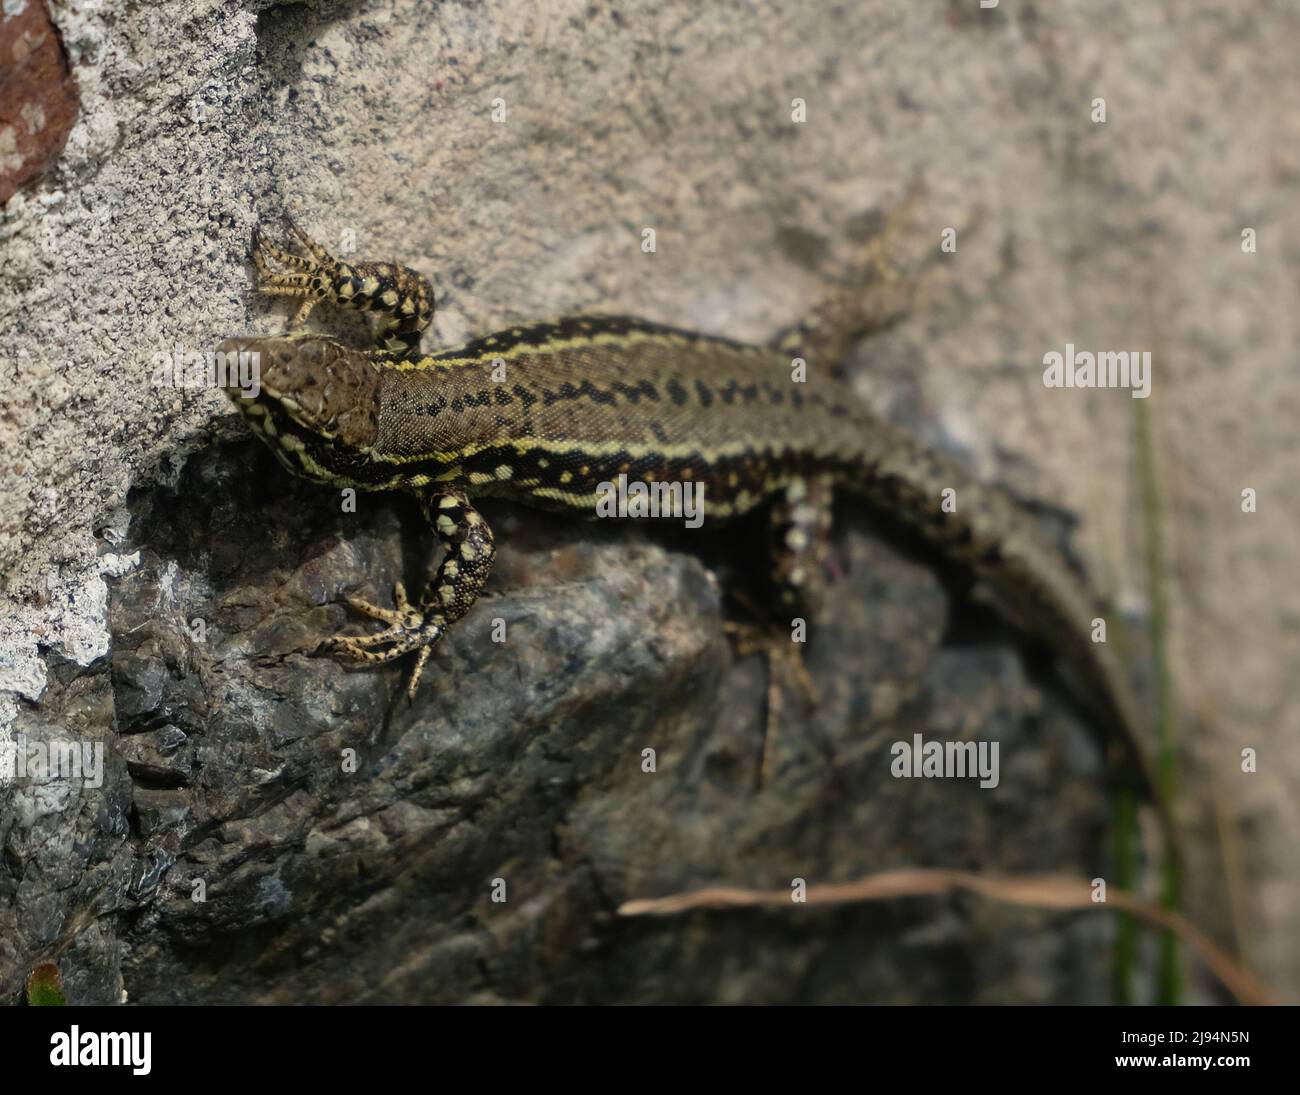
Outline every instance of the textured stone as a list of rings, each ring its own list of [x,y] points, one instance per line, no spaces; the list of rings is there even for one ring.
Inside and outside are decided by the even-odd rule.
[[[0,11],[0,207],[20,188],[48,168],[61,153],[77,113],[78,95],[59,36],[43,0],[23,0],[17,3],[6,3]]]
[[[606,522],[584,526],[499,505],[487,508],[502,554],[487,596],[438,651],[413,706],[403,696],[405,666],[352,671],[314,653],[321,638],[354,622],[339,601],[346,591],[384,600],[395,578],[415,582],[430,542],[407,501],[363,495],[357,514],[342,511],[337,494],[290,479],[258,442],[213,446],[190,459],[175,487],[136,492],[123,551],[139,552],[140,566],[110,582],[111,654],[48,689],[42,725],[112,725],[106,782],[72,816],[18,808],[34,791],[20,783],[4,790],[7,902],[0,902],[6,990],[17,992],[28,964],[55,949],[72,1002],[132,1002],[585,1001],[1104,1000],[1106,920],[989,912],[952,898],[854,910],[690,916],[677,921],[628,922],[613,916],[619,902],[718,881],[759,886],[835,881],[902,864],[1091,872],[1101,856],[1105,811],[1096,746],[1057,701],[1032,684],[1014,647],[998,641],[943,646],[949,599],[930,572],[847,522],[835,549],[842,578],[808,653],[822,701],[809,716],[791,695],[776,741],[776,778],[757,790],[764,669],[757,658],[733,658],[721,630],[721,590],[710,569],[739,581],[754,532],[661,533]],[[889,775],[889,745],[913,734],[977,734],[1001,741],[1005,777],[994,791],[949,781],[898,781]],[[95,946],[56,950],[94,910],[105,929]],[[1037,921],[1040,954],[1019,956],[1025,920]],[[505,880],[506,902],[489,899],[494,879]],[[642,771],[643,749],[656,750],[656,772]],[[492,641],[493,620],[505,620],[505,643]]]

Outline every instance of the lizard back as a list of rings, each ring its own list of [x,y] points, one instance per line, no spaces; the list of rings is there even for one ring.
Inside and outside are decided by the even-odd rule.
[[[860,405],[836,369],[767,349],[622,317],[577,317],[556,323],[514,328],[444,352],[386,367],[381,385],[379,428],[372,459],[404,468],[413,478],[465,482],[471,493],[524,497],[542,506],[593,510],[596,486],[622,475],[649,482],[682,480],[705,484],[709,517],[727,518],[748,511],[797,475],[860,468],[885,446],[875,433],[884,427]],[[802,369],[804,380],[792,383],[793,370]]]

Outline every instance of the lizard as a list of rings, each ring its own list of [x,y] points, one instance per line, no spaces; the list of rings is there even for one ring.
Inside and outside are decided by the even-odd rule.
[[[272,243],[259,226],[251,249],[259,292],[299,302],[286,334],[226,338],[217,353],[257,355],[260,388],[254,397],[234,385],[225,388],[251,428],[293,475],[337,487],[415,494],[444,554],[415,601],[396,583],[392,608],[347,596],[350,608],[383,624],[378,632],[332,636],[324,644],[340,661],[381,665],[414,654],[407,695],[413,698],[434,645],[473,607],[492,569],[495,536],[473,499],[495,497],[593,518],[601,486],[618,479],[703,485],[707,518],[723,522],[767,506],[774,616],[813,619],[824,592],[832,500],[837,489],[855,496],[876,518],[922,540],[972,583],[1012,625],[1045,642],[1081,700],[1124,747],[1128,764],[1169,825],[1135,696],[1111,647],[1091,639],[1098,603],[1066,556],[1022,505],[858,401],[843,364],[855,341],[905,314],[913,283],[889,258],[892,216],[870,245],[867,273],[762,347],[625,316],[581,315],[512,327],[430,354],[419,345],[434,316],[434,290],[423,274],[397,263],[338,260],[290,221],[295,251]],[[321,303],[375,314],[374,345],[361,350],[303,327],[314,306]]]

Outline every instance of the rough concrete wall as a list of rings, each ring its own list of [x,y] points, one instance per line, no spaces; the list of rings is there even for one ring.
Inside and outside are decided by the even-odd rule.
[[[1300,956],[1291,929],[1300,903],[1297,642],[1300,590],[1294,580],[1297,384],[1300,138],[1299,19],[1285,3],[1024,3],[778,3],[711,9],[690,3],[242,4],[192,2],[156,6],[50,5],[81,94],[81,111],[56,168],[9,200],[2,214],[0,548],[6,604],[0,623],[0,717],[9,728],[41,714],[47,686],[109,652],[108,576],[133,568],[112,546],[126,536],[128,491],[176,481],[189,456],[237,434],[218,395],[151,384],[156,353],[205,349],[232,331],[277,329],[285,316],[247,294],[250,227],[288,208],[334,249],[402,259],[434,277],[440,296],[435,338],[449,341],[506,321],[580,309],[617,310],[756,340],[803,313],[854,251],[845,231],[922,177],[926,231],[973,223],[911,319],[863,354],[863,392],[968,453],[979,472],[1082,513],[1079,546],[1104,589],[1140,617],[1149,605],[1140,534],[1133,401],[1119,391],[1044,391],[1041,355],[1065,345],[1154,351],[1153,417],[1163,481],[1175,680],[1188,742],[1186,812],[1196,850],[1189,906],[1291,999],[1300,998]],[[1259,750],[1259,773],[1240,774],[1241,747]],[[1242,514],[1242,488],[1258,490],[1259,512]],[[657,254],[639,249],[644,226],[658,230]],[[791,98],[807,100],[807,122],[791,124]],[[1258,230],[1258,253],[1242,253],[1242,229]],[[1090,120],[1093,98],[1106,98],[1106,123]]]

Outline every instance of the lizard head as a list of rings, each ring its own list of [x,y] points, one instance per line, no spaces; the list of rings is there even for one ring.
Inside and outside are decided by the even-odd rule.
[[[276,337],[247,336],[228,339],[217,348],[218,361],[224,368],[222,385],[251,427],[296,474],[331,482],[365,460],[377,434],[377,412],[380,371],[366,355],[327,337],[305,333]]]

